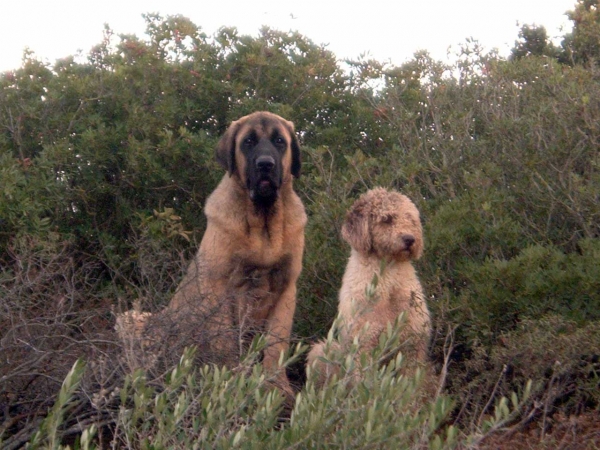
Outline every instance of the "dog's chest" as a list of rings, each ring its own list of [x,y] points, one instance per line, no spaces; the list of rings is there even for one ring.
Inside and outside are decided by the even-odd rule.
[[[247,259],[237,259],[232,260],[232,269],[229,279],[229,289],[234,290],[237,297],[251,303],[260,302],[268,303],[269,298],[276,299],[283,291],[289,283],[291,263],[291,255],[285,255],[272,264],[265,265],[258,262]]]
[[[347,319],[351,318],[361,313],[375,308],[388,310],[395,314],[410,308],[410,300],[415,293],[421,293],[421,288],[412,265],[408,263],[388,265],[381,274],[381,263],[375,259],[371,264],[363,264],[356,258],[351,258],[344,275],[339,298],[340,302],[339,307],[340,314]]]
[[[247,286],[249,289],[266,288],[269,292],[276,293],[280,293],[287,283],[289,276],[290,257],[286,256],[274,264],[266,267],[250,262],[243,262],[241,271],[240,284]]]

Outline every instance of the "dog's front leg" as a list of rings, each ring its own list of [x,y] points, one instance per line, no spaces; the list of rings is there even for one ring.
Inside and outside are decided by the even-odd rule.
[[[285,368],[279,367],[279,363],[282,353],[286,353],[289,347],[289,343],[296,303],[296,290],[295,283],[291,283],[285,290],[269,315],[267,326],[267,346],[264,352],[263,364],[267,372],[276,374],[276,385],[287,394],[293,396],[293,392],[290,386],[286,373]]]

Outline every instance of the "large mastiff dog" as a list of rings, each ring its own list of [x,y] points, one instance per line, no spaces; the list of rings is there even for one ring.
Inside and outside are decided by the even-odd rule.
[[[206,202],[207,227],[197,254],[168,308],[182,321],[194,321],[200,332],[213,333],[208,344],[212,352],[221,355],[222,361],[233,366],[248,335],[258,331],[266,334],[268,346],[264,352],[263,361],[265,368],[273,373],[277,370],[280,354],[287,349],[296,303],[296,283],[301,271],[304,242],[304,230],[307,219],[302,202],[293,189],[293,179],[300,174],[300,151],[293,124],[274,114],[267,112],[255,112],[232,123],[220,140],[216,152],[217,160],[228,172]],[[285,391],[290,389],[284,369],[277,372],[277,382]]]

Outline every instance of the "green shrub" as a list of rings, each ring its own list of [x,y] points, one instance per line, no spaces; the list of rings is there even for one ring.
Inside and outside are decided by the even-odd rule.
[[[600,252],[600,240],[581,240],[579,252],[567,254],[550,246],[536,246],[527,248],[514,258],[508,260],[490,259],[481,264],[472,263],[465,268],[464,273],[466,288],[461,291],[461,301],[472,313],[472,319],[477,323],[473,325],[482,337],[486,332],[493,336],[513,329],[520,321],[542,317],[549,314],[556,314],[581,324],[600,319],[600,270],[597,263]]]
[[[548,418],[560,411],[565,415],[576,414],[590,408],[597,408],[600,403],[600,369],[597,350],[600,346],[600,322],[591,322],[582,327],[557,315],[523,320],[514,331],[504,333],[499,340],[501,342],[489,351],[476,342],[472,354],[466,362],[464,370],[452,372],[455,379],[450,378],[450,391],[455,393],[459,403],[463,405],[466,422],[486,414],[485,406],[492,391],[494,396],[505,396],[525,385],[528,380],[533,380],[529,401],[523,408],[523,422],[539,417]]]
[[[456,428],[445,423],[453,403],[446,397],[433,398],[426,393],[430,388],[423,385],[423,373],[410,374],[405,372],[402,354],[390,359],[389,354],[398,345],[399,327],[398,322],[381,337],[379,346],[372,353],[374,363],[361,366],[361,382],[352,376],[336,377],[321,389],[316,389],[310,370],[306,386],[298,393],[286,419],[284,397],[273,385],[256,359],[266,340],[259,338],[255,339],[248,354],[239,367],[233,371],[213,366],[195,367],[193,363],[194,349],[185,350],[179,363],[168,372],[160,386],[150,382],[143,371],[139,370],[127,376],[122,385],[114,388],[115,395],[92,396],[92,400],[102,417],[113,417],[111,445],[121,448],[253,448],[281,449],[295,447],[310,448],[381,448],[390,446],[400,448],[453,448],[461,442],[472,445],[516,416],[522,403],[513,394],[511,407],[505,397],[498,402],[494,415],[462,436]],[[74,375],[81,376],[81,365],[76,365],[64,384],[58,400],[39,430],[33,437],[30,445],[35,448],[45,442],[52,448],[58,447],[63,411],[70,406],[68,397],[72,396],[77,382]],[[350,355],[327,355],[350,372],[358,344],[353,347]],[[85,448],[92,448],[91,440],[97,428],[92,426],[81,433],[80,441]],[[284,367],[293,362],[303,350],[299,345],[291,357],[283,361]],[[389,361],[381,366],[382,359]]]

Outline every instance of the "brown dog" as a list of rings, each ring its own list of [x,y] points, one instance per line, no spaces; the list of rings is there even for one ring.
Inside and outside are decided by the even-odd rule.
[[[196,326],[214,334],[209,343],[212,353],[220,354],[226,364],[233,365],[240,354],[240,345],[249,333],[258,331],[266,333],[268,346],[264,352],[263,363],[267,370],[276,371],[281,353],[287,350],[296,303],[296,283],[301,271],[304,242],[304,230],[307,220],[303,204],[293,189],[293,178],[300,176],[300,151],[293,124],[274,114],[267,112],[255,112],[232,123],[220,140],[216,152],[217,160],[228,172],[206,202],[207,227],[195,259],[190,265],[168,308],[182,322],[196,320],[200,311],[203,320]],[[284,369],[278,373],[278,381],[286,391],[290,389]]]
[[[431,330],[430,316],[419,280],[411,261],[421,257],[423,249],[422,229],[419,212],[410,199],[397,192],[376,188],[362,195],[352,206],[342,227],[342,236],[351,246],[351,253],[342,282],[338,309],[341,320],[339,342],[334,343],[334,348],[343,351],[359,336],[361,353],[366,353],[377,346],[381,333],[404,311],[406,320],[402,337],[402,351],[419,363],[427,361],[427,351]],[[313,346],[308,356],[308,363],[313,365],[320,375],[321,382],[337,370],[323,362],[324,342],[319,342]],[[373,292],[367,295],[367,288],[372,282],[375,276],[378,281]]]

